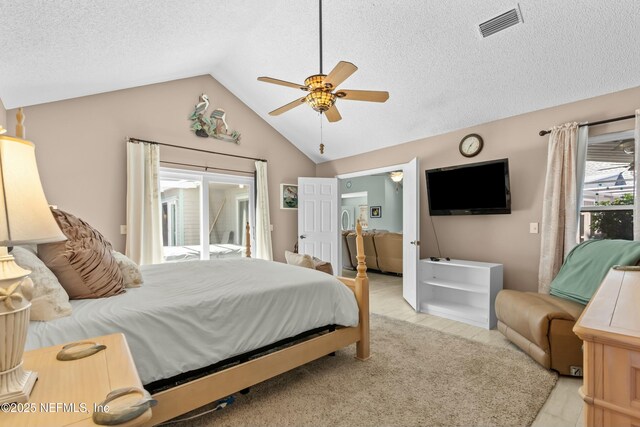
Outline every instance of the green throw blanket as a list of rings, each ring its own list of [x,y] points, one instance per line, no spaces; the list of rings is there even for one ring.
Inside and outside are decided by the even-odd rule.
[[[583,304],[587,304],[610,269],[615,265],[636,265],[640,259],[640,242],[623,240],[591,240],[581,243],[570,251],[559,272],[552,282],[550,291],[551,295],[570,300]]]

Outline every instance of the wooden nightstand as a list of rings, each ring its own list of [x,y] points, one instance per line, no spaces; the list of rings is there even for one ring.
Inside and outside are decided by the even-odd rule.
[[[92,420],[94,405],[103,401],[108,393],[117,388],[142,386],[124,336],[121,333],[93,338],[87,340],[106,345],[106,349],[88,357],[72,361],[57,361],[56,355],[62,347],[61,345],[26,352],[24,356],[25,368],[38,372],[38,379],[27,404],[16,404],[11,408],[12,412],[3,411],[0,415],[0,427],[41,426],[95,426]],[[142,425],[151,418],[151,408],[141,416],[120,426],[128,427]]]

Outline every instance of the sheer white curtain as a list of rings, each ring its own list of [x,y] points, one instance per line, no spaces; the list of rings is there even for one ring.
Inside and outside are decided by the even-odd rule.
[[[273,260],[272,245],[270,226],[269,201],[268,191],[267,170],[267,162],[259,161],[255,161],[256,173],[256,216],[255,239],[256,244],[255,253],[256,258],[268,260]]]
[[[636,241],[640,240],[640,179],[639,181],[640,170],[640,109],[636,109],[635,132],[635,147],[634,151],[635,155],[634,162],[634,180],[635,180],[634,184],[635,188],[634,195],[633,230],[634,238]]]
[[[578,136],[578,123],[569,123],[553,128],[549,139],[547,167],[544,191],[542,220],[541,249],[538,289],[540,293],[548,294],[550,284],[560,268],[566,255],[577,244],[578,220],[578,184],[577,180]]]
[[[127,220],[126,255],[140,265],[159,263],[163,261],[162,247],[162,223],[159,184],[158,176],[159,170],[159,147],[155,144],[151,144],[139,142],[128,142],[127,147]]]
[[[577,194],[577,221],[579,226],[580,220],[580,213],[583,202],[583,195],[585,175],[587,151],[588,147],[589,126],[583,126],[578,128],[577,150],[576,163],[577,161],[576,172]],[[577,234],[576,239],[580,238]]]

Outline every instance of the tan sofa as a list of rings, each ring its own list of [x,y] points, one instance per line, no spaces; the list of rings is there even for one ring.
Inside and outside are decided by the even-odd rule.
[[[577,375],[572,371],[571,366],[583,368],[582,342],[572,331],[574,325],[585,307],[578,303],[549,295],[511,290],[503,290],[498,293],[495,303],[495,308],[498,321],[497,325],[498,329],[503,335],[547,369],[552,369],[564,375]]]
[[[367,268],[384,272],[402,274],[402,234],[376,230],[372,231],[363,232],[363,238],[365,257]],[[357,266],[355,237],[357,235],[353,232],[343,232],[343,247],[343,266],[347,268],[354,268]],[[349,253],[346,257],[344,250],[345,246]]]
[[[403,273],[403,236],[399,233],[380,233],[375,235],[375,243],[377,254],[378,268],[383,272]]]

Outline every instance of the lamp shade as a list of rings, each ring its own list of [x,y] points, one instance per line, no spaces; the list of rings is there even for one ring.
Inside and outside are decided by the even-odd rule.
[[[34,144],[26,140],[0,135],[0,246],[10,246],[18,244],[35,243],[45,243],[66,240],[64,236],[53,217],[43,191],[40,180],[36,162]]]

